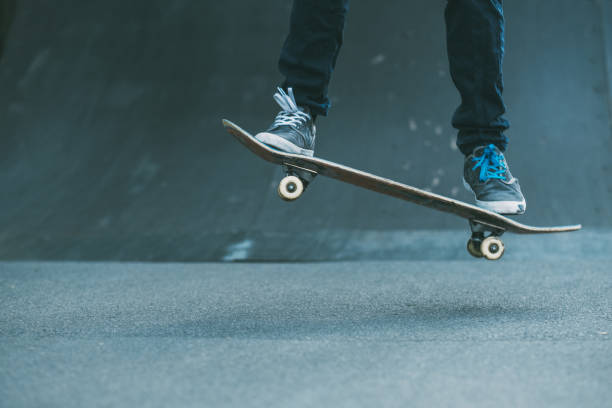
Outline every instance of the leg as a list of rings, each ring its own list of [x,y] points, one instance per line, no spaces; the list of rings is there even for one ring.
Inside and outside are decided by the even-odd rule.
[[[275,100],[281,108],[274,121],[267,130],[256,135],[256,139],[269,146],[285,152],[310,156],[314,155],[315,135],[316,130],[314,123],[317,115],[327,115],[330,105],[327,95],[328,86],[343,39],[343,31],[345,19],[348,9],[348,0],[294,0],[290,22],[290,31],[282,49],[279,62],[279,68],[286,80],[274,95]]]
[[[295,98],[298,105],[309,108],[314,115],[326,115],[331,105],[327,96],[328,84],[330,80],[343,39],[343,30],[348,7],[348,0],[294,0],[290,23],[290,31],[282,49],[279,62],[279,70],[285,77],[283,88],[292,87],[295,93]]]
[[[517,179],[511,174],[503,152],[509,141],[503,133],[510,126],[504,115],[506,110],[502,96],[503,88],[502,65],[504,50],[504,21],[502,0],[448,0],[445,14],[447,30],[447,45],[451,76],[461,96],[461,102],[452,119],[453,126],[459,130],[456,146],[467,156],[464,163],[464,180],[466,187],[474,193],[477,205],[491,211],[504,214],[522,214],[526,208],[526,202]],[[503,254],[503,246],[499,252],[501,241],[495,241],[492,247],[496,253],[488,253],[487,258],[492,259]],[[488,241],[496,240],[495,236]]]
[[[15,0],[0,0],[0,58],[2,57],[4,49],[6,38],[11,25],[13,20],[14,21],[16,4]]]
[[[448,0],[445,15],[447,31],[447,45],[451,76],[461,96],[461,102],[452,119],[453,126],[458,130],[457,146],[466,155],[470,154],[474,148],[481,145],[494,144],[504,152],[509,139],[502,133],[510,126],[504,115],[506,111],[502,96],[503,89],[502,64],[504,52],[504,21],[502,0]]]

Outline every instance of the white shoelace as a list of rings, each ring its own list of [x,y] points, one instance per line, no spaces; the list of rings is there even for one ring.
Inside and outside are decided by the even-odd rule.
[[[273,126],[290,126],[295,128],[306,123],[311,117],[308,113],[301,111],[296,104],[292,88],[288,88],[288,94],[282,88],[278,87],[278,91],[273,96],[275,100],[282,110],[276,117]]]

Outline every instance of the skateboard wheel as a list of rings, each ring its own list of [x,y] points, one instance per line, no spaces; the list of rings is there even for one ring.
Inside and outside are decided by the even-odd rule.
[[[296,176],[291,175],[283,178],[280,182],[278,188],[278,194],[283,200],[290,201],[296,200],[301,195],[304,190],[304,185],[302,181]]]
[[[467,250],[470,254],[471,255],[477,258],[481,258],[484,256],[483,255],[480,249],[480,241],[472,240],[474,239],[469,239],[467,243]]]
[[[491,260],[496,260],[500,258],[503,254],[505,249],[502,240],[494,236],[490,236],[485,238],[480,245],[480,250],[482,254],[486,259]]]

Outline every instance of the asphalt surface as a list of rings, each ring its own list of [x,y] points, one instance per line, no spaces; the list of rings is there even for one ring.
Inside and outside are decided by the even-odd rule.
[[[275,197],[280,171],[251,154],[222,130],[221,118],[229,118],[253,133],[268,126],[278,109],[271,96],[281,79],[276,68],[279,50],[287,31],[290,3],[283,0],[246,1],[144,0],[45,1],[23,0],[18,5],[0,65],[0,260],[221,261],[238,243],[253,240],[252,259],[336,260],[336,247],[355,236],[388,231],[387,243],[398,231],[466,230],[466,221],[320,177],[299,201],[290,205]],[[612,228],[612,156],[610,85],[611,1],[531,0],[506,2],[505,98],[511,123],[508,160],[527,197],[528,211],[519,221],[540,226],[581,223],[587,227]],[[463,161],[453,144],[455,134],[449,120],[460,99],[448,74],[443,16],[445,0],[393,1],[382,7],[376,2],[354,2],[348,17],[344,44],[330,88],[333,106],[329,117],[318,120],[317,156],[466,201],[473,200],[461,184]],[[322,244],[315,247],[302,244],[315,234]],[[343,259],[361,259],[363,252],[355,251]],[[275,250],[277,241],[283,243],[284,253]]]
[[[5,407],[183,406],[216,407],[397,406],[610,407],[612,368],[612,277],[608,262],[592,261],[482,263],[483,262],[390,262],[279,264],[0,263],[0,399]]]

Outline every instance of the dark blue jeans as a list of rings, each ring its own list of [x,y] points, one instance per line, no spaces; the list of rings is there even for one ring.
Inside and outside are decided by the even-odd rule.
[[[461,103],[453,115],[452,124],[458,131],[457,145],[464,154],[469,154],[475,146],[493,143],[505,150],[509,139],[502,133],[510,126],[504,117],[505,107],[502,96],[503,89],[502,66],[504,51],[504,20],[502,0],[448,0],[445,12],[447,35],[447,49],[451,76],[461,96]],[[327,115],[329,109],[328,86],[343,39],[343,32],[348,6],[348,0],[294,0],[291,14],[290,31],[281,51],[279,69],[285,78],[283,88],[293,87],[298,105],[308,106],[315,115]]]

